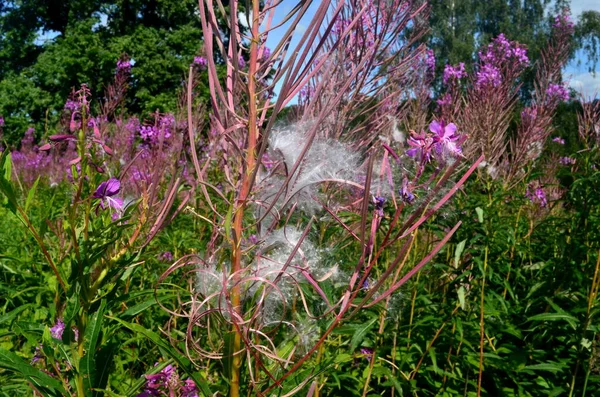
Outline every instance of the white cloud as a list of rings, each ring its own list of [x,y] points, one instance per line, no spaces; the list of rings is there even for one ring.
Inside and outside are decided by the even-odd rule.
[[[570,6],[572,14],[575,18],[579,16],[583,11],[592,10],[600,12],[600,1],[596,0],[572,0]]]
[[[600,93],[600,74],[596,73],[594,75],[588,72],[584,73],[574,74],[570,76],[568,75],[565,76],[568,82],[570,87],[578,92],[585,98],[598,97]]]

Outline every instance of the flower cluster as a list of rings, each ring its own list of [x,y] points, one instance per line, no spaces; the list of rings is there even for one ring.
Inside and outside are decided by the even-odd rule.
[[[55,339],[60,340],[62,341],[65,328],[65,324],[62,319],[59,318],[53,327],[50,328],[51,336]],[[79,336],[79,332],[77,328],[75,327],[70,328],[72,329],[74,336],[74,340],[78,342]]]
[[[155,123],[151,125],[144,125],[139,128],[139,133],[142,139],[145,143],[154,144],[158,143],[161,138],[162,133],[162,140],[168,140],[172,135],[174,131],[175,126],[175,120],[174,115],[170,113],[165,113],[167,114],[159,115],[155,118]]]
[[[574,24],[571,18],[569,9],[565,8],[560,15],[556,16],[552,25],[552,26],[559,34],[570,35],[574,33]]]
[[[569,157],[560,157],[559,162],[562,165],[566,165],[564,166],[570,165],[574,165],[576,162],[577,161],[573,158]]]
[[[206,58],[202,56],[197,56],[195,57],[194,58],[194,64],[200,68],[201,70],[205,70],[207,68],[208,64],[208,62]]]
[[[556,101],[568,101],[570,97],[569,91],[567,87],[563,85],[559,84],[549,84],[548,89],[547,87],[546,94],[550,102]]]
[[[429,70],[433,72],[435,70],[436,60],[433,50],[429,49],[427,51],[426,49],[425,62],[428,69]],[[462,64],[463,66],[463,71],[464,69],[464,64]]]
[[[509,41],[504,34],[500,34],[489,44],[485,50],[479,52],[479,57],[481,64],[477,73],[475,85],[477,88],[494,87],[498,87],[505,79],[512,80],[526,68],[529,64],[529,60],[526,48],[517,42]]]
[[[485,51],[479,52],[479,59],[486,64],[490,64],[498,66],[509,60],[514,60],[522,68],[529,66],[529,59],[527,55],[527,51],[525,47],[519,43],[508,40],[502,32],[489,44]]]
[[[198,389],[194,382],[190,378],[182,382],[174,365],[168,365],[157,374],[145,375],[146,383],[142,392],[136,396],[139,397],[164,396],[198,397]]]
[[[493,65],[489,64],[484,64],[476,74],[476,80],[475,84],[477,88],[492,87],[498,87],[503,81],[501,73],[499,68]]]
[[[541,186],[534,189],[530,184],[527,188],[525,196],[534,204],[538,204],[542,207],[546,207],[548,203],[547,200],[546,196]]]
[[[466,77],[465,64],[462,62],[455,66],[447,64],[444,69],[443,76],[443,83],[446,84],[451,81],[455,80],[459,80]]]
[[[131,69],[131,63],[129,60],[121,59],[117,61],[116,68],[117,73],[121,72],[122,73],[130,73]]]

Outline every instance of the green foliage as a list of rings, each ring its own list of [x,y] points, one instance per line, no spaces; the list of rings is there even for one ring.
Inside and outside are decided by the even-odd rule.
[[[30,0],[7,3],[0,17],[0,113],[6,119],[5,138],[10,143],[16,143],[29,125],[34,125],[39,132],[56,125],[65,102],[73,90],[85,83],[93,92],[102,93],[113,78],[117,60],[125,52],[133,59],[132,80],[126,107],[132,112],[147,114],[156,111],[175,111],[177,103],[177,92],[201,44],[201,26],[195,15],[196,1],[121,1],[103,2],[92,0],[50,2]]]

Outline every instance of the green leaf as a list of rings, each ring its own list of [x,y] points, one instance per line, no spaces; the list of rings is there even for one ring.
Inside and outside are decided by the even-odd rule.
[[[180,369],[181,369],[195,382],[202,394],[208,397],[212,397],[213,394],[208,386],[207,382],[201,378],[198,373],[194,371],[191,362],[183,355],[175,349],[159,335],[137,324],[127,322],[115,317],[107,316],[109,318],[117,322],[137,334],[141,334],[163,350],[169,357],[173,359]]]
[[[454,257],[454,268],[458,268],[459,261],[462,254],[466,245],[467,240],[465,239],[458,243],[455,250]]]
[[[537,364],[526,366],[521,370],[523,371],[527,370],[536,371],[546,371],[554,373],[556,373],[560,372],[564,370],[564,366],[558,363],[552,362],[549,362],[545,363]]]
[[[11,169],[11,161],[10,154],[5,154],[9,151],[5,151],[0,154],[0,193],[4,194],[6,198],[6,202],[4,204],[13,214],[17,215],[17,209],[18,205],[16,195],[10,181]]]
[[[67,394],[60,382],[50,376],[27,363],[15,354],[9,351],[0,348],[0,368],[4,368],[19,374],[44,396],[66,396]]]
[[[460,286],[457,292],[460,306],[462,310],[465,310],[466,304],[466,299],[465,301],[466,294],[466,290],[464,286]]]
[[[156,298],[153,297],[145,301],[135,305],[131,307],[125,311],[120,315],[121,318],[126,319],[136,316],[150,307],[170,298],[177,296],[176,294],[171,294],[167,295],[163,295]]]
[[[350,346],[351,351],[356,350],[358,346],[362,341],[366,335],[378,319],[377,317],[373,317],[370,321],[362,325],[357,327],[355,332],[351,340],[351,348]]]
[[[87,396],[98,395],[97,393],[93,393],[92,390],[97,387],[96,370],[96,356],[99,336],[102,328],[102,323],[106,306],[106,301],[103,300],[98,309],[92,316],[85,330],[84,341],[84,348],[86,352],[82,358],[80,364],[80,373],[82,374],[84,386],[84,391]]]
[[[575,331],[576,327],[577,319],[569,314],[561,313],[543,313],[536,315],[532,316],[527,319],[529,321],[567,321]]]
[[[231,231],[231,227],[233,214],[233,205],[228,209],[224,222],[224,226],[226,233],[227,238],[232,239]]]
[[[477,214],[478,220],[479,223],[483,223],[484,219],[484,210],[479,207],[478,207],[475,209]]]
[[[38,177],[29,191],[26,200],[24,208],[24,211],[27,213],[30,206],[34,198],[37,187],[40,180],[40,177]]]
[[[15,318],[18,314],[27,309],[31,307],[37,305],[31,304],[26,304],[16,308],[10,312],[2,316],[0,316],[0,324],[10,321]]]

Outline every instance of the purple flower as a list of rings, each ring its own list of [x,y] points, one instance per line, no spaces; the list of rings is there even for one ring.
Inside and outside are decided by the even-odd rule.
[[[5,121],[3,116],[0,116],[0,127],[3,127],[5,125]]]
[[[198,397],[198,391],[197,387],[194,382],[190,379],[188,379],[184,381],[184,385],[180,389],[182,397]]]
[[[502,77],[499,69],[492,65],[488,64],[484,64],[481,68],[476,74],[476,82],[475,84],[477,88],[490,87],[488,86],[495,87],[499,86],[502,82]]]
[[[445,66],[443,76],[443,83],[446,84],[452,80],[459,80],[466,77],[465,64],[461,62],[458,66],[452,66],[448,64]]]
[[[414,201],[415,197],[414,195],[409,188],[408,178],[404,178],[401,188],[399,191],[401,197],[404,202],[410,204]]]
[[[537,110],[536,108],[526,107],[521,113],[521,117],[522,123],[526,125],[530,125],[534,123],[537,117]]]
[[[34,356],[32,358],[30,363],[33,364],[37,362],[44,357],[43,353],[42,348],[43,350],[43,345],[41,344],[35,348]]]
[[[553,27],[557,30],[559,34],[564,34],[569,35],[573,34],[574,30],[574,24],[571,18],[569,9],[565,7],[562,11],[561,15],[557,15],[554,20]]]
[[[267,60],[270,56],[271,55],[271,51],[269,47],[264,46],[263,49],[261,58],[263,62]]]
[[[556,137],[552,139],[552,141],[557,143],[561,145],[564,145],[565,144],[565,140],[563,138],[559,137]]]
[[[433,120],[429,127],[430,131],[434,133],[433,142],[435,149],[438,154],[450,154],[456,156],[462,156],[462,150],[457,143],[461,136],[456,132],[457,128],[454,123],[445,124],[443,121],[440,122]]]
[[[541,187],[537,187],[536,189],[532,191],[533,187],[532,189],[531,185],[527,187],[527,188],[525,196],[534,204],[538,204],[542,207],[546,207],[547,205],[547,199],[545,194],[542,188]]]
[[[113,209],[118,213],[122,212],[123,208],[123,200],[119,198],[115,197],[120,191],[120,181],[115,178],[110,178],[109,180],[101,183],[98,187],[93,195],[94,198],[100,199],[100,207],[103,209],[109,207]]]
[[[437,105],[441,107],[448,106],[452,103],[452,97],[450,94],[446,93],[441,98],[436,101]]]
[[[436,60],[434,53],[434,51],[430,49],[427,49],[425,55],[425,62],[427,66],[427,68],[431,71],[435,70],[435,66]]]
[[[555,100],[560,101],[568,101],[570,97],[568,88],[563,85],[557,84],[550,84],[546,90],[546,94],[551,102]]]
[[[145,387],[143,392],[137,395],[137,397],[155,396],[164,395],[180,395],[189,397],[193,397],[195,390],[197,395],[197,391],[192,381],[188,380],[182,385],[180,384],[180,380],[175,367],[171,365],[167,365],[163,370],[155,374],[145,375],[146,381]],[[175,394],[180,388],[181,394]]]
[[[116,65],[117,67],[117,72],[121,72],[128,73],[131,71],[131,64],[129,60],[118,60]]]
[[[169,262],[173,261],[173,254],[167,250],[159,255],[159,260],[163,261],[164,262]]]
[[[375,196],[373,199],[375,206],[375,210],[377,214],[381,217],[385,216],[384,215],[383,209],[386,201],[384,197],[379,196]]]
[[[194,64],[195,64],[202,70],[206,69],[208,64],[207,60],[205,57],[201,56],[198,56],[194,57]]]
[[[423,132],[421,134],[417,134],[411,131],[411,135],[406,142],[412,147],[406,151],[407,155],[416,159],[422,161],[426,162],[430,160],[431,156],[430,150],[431,152],[432,139]]]
[[[373,356],[374,350],[370,348],[363,347],[360,349],[360,353],[364,355],[366,359],[371,360],[372,356]]]
[[[52,337],[59,340],[62,340],[63,333],[65,329],[65,325],[62,319],[57,319],[56,323],[50,330]]]
[[[65,102],[64,109],[72,112],[79,111],[80,107],[81,107],[79,103],[70,99],[69,99]]]
[[[246,62],[243,57],[244,56],[239,56],[238,61],[238,65],[240,69],[242,69],[246,66]]]
[[[560,157],[559,162],[561,164],[566,166],[567,165],[574,165],[576,162],[576,160],[572,158],[568,157]]]

